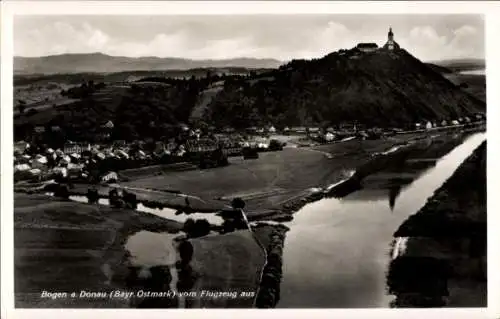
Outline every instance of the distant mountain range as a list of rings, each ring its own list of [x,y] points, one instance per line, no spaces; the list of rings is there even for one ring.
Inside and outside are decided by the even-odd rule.
[[[284,62],[273,59],[241,58],[214,60],[195,60],[179,58],[142,57],[136,58],[128,57],[112,56],[100,53],[92,53],[90,54],[68,54],[39,57],[14,57],[14,73],[18,75],[37,74],[86,73],[109,73],[129,71],[150,71],[173,70],[185,70],[199,68],[215,68],[238,67],[250,69],[265,68],[277,68]]]
[[[112,56],[100,53],[92,53],[88,54],[67,54],[38,57],[14,57],[14,73],[18,75],[41,74],[39,75],[60,74],[89,73],[111,73],[133,71],[155,71],[184,70],[204,68],[231,68],[262,69],[277,68],[285,62],[274,59],[240,58],[215,60],[211,59],[197,60],[178,58],[140,57],[136,58],[119,56]],[[485,59],[450,59],[452,60],[429,61],[429,67],[441,68],[442,73],[455,72],[483,69],[485,68]]]

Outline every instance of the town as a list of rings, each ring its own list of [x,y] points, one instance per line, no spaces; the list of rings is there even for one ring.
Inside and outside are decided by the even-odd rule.
[[[117,183],[120,170],[156,165],[179,163],[195,163],[200,169],[227,165],[229,157],[242,156],[246,159],[257,158],[259,152],[278,151],[286,147],[287,142],[302,146],[308,146],[345,141],[352,138],[371,139],[379,139],[396,134],[439,131],[455,127],[461,127],[484,121],[487,116],[483,113],[478,113],[471,117],[443,120],[438,123],[429,121],[415,124],[413,128],[394,128],[387,130],[379,128],[365,128],[361,125],[349,124],[326,128],[314,127],[286,127],[278,131],[274,126],[264,127],[251,127],[241,133],[231,129],[217,130],[213,128],[204,132],[196,128],[190,128],[186,125],[178,127],[179,135],[166,141],[135,141],[128,143],[124,141],[111,141],[107,143],[98,143],[66,142],[62,148],[53,149],[43,142],[44,127],[36,127],[31,140],[14,142],[15,182],[39,182],[54,179],[60,181],[70,181],[74,183]],[[114,127],[111,120],[101,126],[110,133]]]

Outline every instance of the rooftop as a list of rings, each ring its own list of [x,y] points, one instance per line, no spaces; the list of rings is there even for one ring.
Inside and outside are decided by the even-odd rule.
[[[355,47],[360,48],[378,48],[378,45],[375,43],[360,43]]]

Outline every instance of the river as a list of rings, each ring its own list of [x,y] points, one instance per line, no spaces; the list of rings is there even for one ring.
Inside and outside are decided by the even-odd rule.
[[[460,74],[469,75],[486,75],[486,70],[484,69],[477,69],[475,70],[471,70],[461,71]]]
[[[392,255],[393,233],[405,219],[419,210],[430,196],[449,178],[458,167],[487,136],[483,133],[478,133],[463,139],[459,137],[452,137],[445,144],[434,142],[413,154],[406,162],[399,166],[373,175],[364,181],[363,188],[341,199],[323,199],[305,206],[295,214],[294,220],[286,224],[291,229],[286,235],[283,259],[283,277],[281,287],[281,299],[277,308],[356,308],[387,307],[394,298],[386,293],[386,274]],[[404,249],[404,245],[399,245],[398,249]]]

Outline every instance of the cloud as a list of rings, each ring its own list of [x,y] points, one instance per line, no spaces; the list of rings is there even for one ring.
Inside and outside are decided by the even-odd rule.
[[[16,55],[35,56],[69,53],[81,53],[100,52],[112,55],[125,56],[136,56],[182,57],[196,59],[218,59],[238,57],[275,58],[282,60],[289,60],[295,58],[317,58],[342,48],[350,48],[361,42],[375,42],[382,46],[386,40],[388,24],[392,25],[395,32],[395,39],[399,44],[421,60],[430,60],[463,57],[484,57],[484,31],[480,22],[455,16],[421,17],[405,17],[357,16],[352,17],[340,16],[314,16],[242,17],[225,16],[208,18],[196,17],[175,17],[170,19],[149,17],[136,18],[126,17],[100,18],[93,17],[58,17],[49,19],[33,18],[18,20],[15,26],[14,50]],[[462,18],[463,24],[457,23]]]
[[[427,26],[422,27],[416,27],[412,28],[409,34],[409,40],[412,44],[432,47],[446,45],[446,36],[439,36],[434,28]]]
[[[24,55],[43,55],[60,54],[72,52],[82,52],[80,53],[96,52],[105,49],[110,40],[109,36],[99,30],[94,28],[87,23],[76,25],[64,22],[54,22],[39,29],[31,30],[25,36],[15,40],[15,52]]]
[[[439,34],[432,26],[417,26],[412,28],[406,38],[404,37],[400,40],[400,44],[417,57],[423,60],[434,60],[458,58],[471,57],[484,57],[484,37],[477,28],[469,25],[464,25],[451,31],[449,35],[445,35]]]

